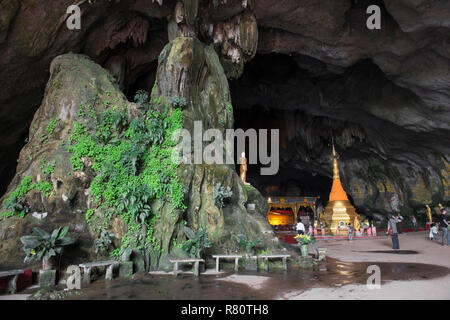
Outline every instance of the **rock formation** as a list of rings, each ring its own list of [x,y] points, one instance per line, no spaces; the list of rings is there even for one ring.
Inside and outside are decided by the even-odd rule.
[[[161,149],[150,144],[134,162],[134,171],[125,171],[125,176],[120,176],[122,167],[128,168],[131,163],[126,161],[135,151],[134,145],[127,142],[137,143],[131,136],[144,133],[144,129],[134,132],[133,127],[143,115],[141,106],[127,101],[110,74],[85,56],[66,54],[56,58],[50,66],[51,74],[44,99],[33,120],[28,143],[21,151],[17,172],[2,202],[8,207],[3,212],[0,228],[2,268],[22,265],[20,236],[30,233],[33,226],[43,226],[50,230],[62,225],[69,225],[72,234],[77,240],[76,249],[69,250],[64,262],[72,263],[99,258],[103,253],[96,254],[94,244],[100,237],[103,230],[109,234],[116,248],[133,248],[135,259],[141,259],[151,268],[169,268],[168,256],[186,256],[179,246],[187,239],[183,229],[186,224],[196,232],[203,228],[207,230],[212,245],[211,252],[233,252],[241,250],[236,239],[237,234],[245,234],[250,240],[263,239],[263,248],[276,250],[269,227],[262,217],[249,214],[246,210],[247,196],[246,188],[233,169],[225,165],[180,165],[176,172],[178,179],[171,175],[169,157],[151,158],[154,152],[163,154],[166,141],[171,136],[166,136]],[[194,37],[177,37],[165,47],[159,58],[160,62],[151,99],[155,108],[174,115],[174,107],[182,107],[183,127],[192,131],[194,120],[201,120],[206,128],[232,128],[233,116],[226,107],[230,101],[228,83],[218,57],[213,48],[205,45]],[[145,225],[129,219],[139,219],[146,207],[141,207],[134,217],[130,215],[134,197],[140,198],[141,193],[137,192],[141,186],[150,188],[156,195],[149,198],[152,219]],[[224,207],[218,206],[214,196],[214,187],[218,184],[232,189],[232,196]],[[147,139],[158,132],[155,126]],[[163,163],[163,167],[155,166],[154,160]],[[260,194],[252,192],[254,198],[262,198]],[[187,206],[176,204],[176,200],[182,201]],[[120,158],[114,161],[117,151]],[[118,179],[129,179],[125,183]],[[121,169],[114,169],[117,164]]]
[[[37,224],[52,226],[68,223],[80,232],[89,229],[84,214],[90,209],[88,188],[96,172],[72,173],[69,154],[61,144],[74,132],[72,121],[78,114],[78,104],[99,88],[100,100],[126,107],[129,120],[142,111],[130,102],[139,89],[151,91],[156,80],[155,94],[163,100],[172,99],[175,92],[189,103],[183,110],[185,127],[191,131],[192,120],[201,119],[205,128],[216,127],[222,130],[229,127],[281,128],[280,173],[272,177],[256,177],[249,166],[248,181],[263,192],[325,193],[324,204],[331,184],[330,156],[331,130],[336,138],[336,148],[341,157],[342,184],[359,213],[382,220],[386,212],[392,210],[391,199],[398,199],[398,209],[406,215],[419,212],[419,219],[425,220],[424,204],[449,203],[450,119],[449,33],[450,5],[447,0],[338,0],[325,3],[318,1],[234,0],[78,1],[82,13],[80,31],[66,28],[67,8],[73,1],[6,0],[0,3],[0,189],[3,204],[20,185],[26,191],[31,210],[25,218],[11,217],[0,223],[0,249],[12,266],[20,262],[16,258],[18,237]],[[229,231],[226,226],[243,217],[246,191],[229,166],[179,167],[178,177],[190,188],[186,195],[188,203],[189,225],[195,228],[209,220],[215,241],[223,241],[223,248],[231,249],[231,243],[219,238]],[[233,187],[233,200],[224,210],[210,209],[211,187],[216,181]],[[181,224],[161,219],[160,238],[164,250],[182,237]],[[381,30],[369,30],[366,26],[368,4],[381,7]],[[72,257],[93,258],[94,234],[86,233],[80,240],[80,251]],[[254,232],[253,222],[249,221],[231,232]],[[233,100],[233,118],[224,115],[223,103]],[[164,255],[148,257],[150,263],[164,261]],[[171,54],[182,55],[185,60],[174,64]],[[94,111],[99,117],[107,107],[99,104]],[[119,234],[123,228],[118,220],[112,232]],[[81,75],[72,79],[67,70]],[[83,159],[83,165],[89,167],[90,159]],[[74,84],[75,91],[69,90],[67,83]],[[196,53],[196,59],[189,59],[191,51]],[[255,203],[262,203],[257,192]],[[87,56],[65,55],[70,52]]]

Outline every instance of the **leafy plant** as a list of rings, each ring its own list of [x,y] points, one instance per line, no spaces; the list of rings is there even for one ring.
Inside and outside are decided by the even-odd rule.
[[[33,182],[31,176],[26,176],[17,187],[5,201],[2,208],[10,210],[3,214],[3,217],[9,217],[13,215],[17,215],[23,217],[28,211],[28,207],[22,204],[22,199],[32,190],[37,186]]]
[[[164,138],[164,129],[163,125],[159,119],[150,119],[148,122],[148,126],[149,130],[148,139],[150,143],[155,144],[160,144],[163,142]]]
[[[13,196],[8,199],[8,201],[5,201],[3,208],[8,210],[8,213],[3,213],[3,217],[7,218],[8,217],[14,215],[14,213],[18,213],[22,218],[29,210],[29,208],[21,203],[17,198]]]
[[[177,96],[172,96],[168,98],[169,104],[173,107],[178,107],[182,108],[186,106],[187,106],[187,102],[186,102],[185,98]]]
[[[113,130],[123,128],[128,124],[128,119],[126,113],[122,111],[114,110],[105,110],[101,117],[100,121],[96,127],[96,137],[103,143],[108,143],[113,137]]]
[[[202,253],[205,248],[211,247],[211,243],[209,239],[207,231],[204,229],[202,227],[196,235],[191,228],[184,226],[184,232],[188,239],[182,246],[182,250],[188,253],[191,257],[196,258],[200,258]]]
[[[25,251],[26,255],[24,262],[28,262],[32,261],[36,259],[42,260],[46,260],[61,253],[64,246],[71,245],[76,241],[70,237],[66,237],[69,229],[66,225],[65,227],[60,227],[56,229],[50,234],[38,227],[33,228],[34,235],[22,236],[20,239],[23,244],[23,250]]]
[[[134,98],[135,103],[141,106],[145,106],[148,103],[149,99],[149,94],[147,91],[143,90],[138,90],[135,95]]]
[[[148,202],[153,196],[152,192],[148,187],[144,186],[133,186],[122,193],[120,197],[118,209],[121,211],[127,210],[134,218],[138,223],[144,223],[151,215],[151,208]]]
[[[238,243],[240,246],[244,246],[247,254],[253,256],[255,255],[255,248],[258,244],[262,243],[262,239],[258,238],[254,241],[250,241],[247,237],[246,235],[240,234],[236,236],[236,239]]]
[[[51,193],[53,190],[53,186],[51,182],[50,182],[41,181],[36,184],[35,185],[36,190],[38,190],[42,192],[42,193],[45,197],[49,197]]]
[[[62,121],[60,119],[56,118],[51,118],[49,122],[47,126],[46,125],[46,130],[49,136],[53,134],[54,131],[58,124],[59,125]]]
[[[225,199],[230,198],[232,198],[231,197],[233,193],[230,187],[228,185],[226,188],[222,186],[221,182],[219,182],[214,186],[213,195],[214,201],[216,206],[220,208],[226,207],[225,206]]]
[[[91,218],[94,213],[94,209],[88,209],[85,214],[85,218],[87,223],[88,224],[92,223],[90,222]]]
[[[46,159],[44,158],[42,159],[41,160],[41,167],[40,165],[41,170],[44,175],[51,175],[53,172],[54,174],[55,165],[55,161],[52,161],[48,163],[46,163]]]
[[[111,237],[108,231],[104,229],[102,229],[99,237],[95,242],[95,252],[97,253],[100,251],[107,251],[112,242]]]
[[[145,150],[144,149],[141,145],[136,144],[132,144],[120,154],[120,161],[121,165],[125,168],[128,174],[130,174],[135,175],[138,169],[138,162]]]

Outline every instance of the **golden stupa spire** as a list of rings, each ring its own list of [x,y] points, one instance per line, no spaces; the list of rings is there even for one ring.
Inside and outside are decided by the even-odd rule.
[[[338,227],[342,224],[346,225],[350,223],[358,224],[360,220],[360,217],[353,206],[348,199],[347,194],[343,188],[340,180],[339,167],[338,161],[339,157],[335,148],[333,136],[331,129],[331,123],[330,128],[332,141],[333,163],[333,181],[328,203],[320,219],[327,224],[328,233],[336,234]]]
[[[347,194],[346,193],[342,186],[340,179],[339,170],[338,159],[338,155],[335,149],[333,136],[332,139],[333,161],[333,180],[332,189],[330,193],[330,201],[341,200],[348,200]]]
[[[338,179],[340,179],[339,172],[338,160],[338,156],[336,152],[334,144],[334,140],[332,138],[332,142],[333,160],[333,180]]]

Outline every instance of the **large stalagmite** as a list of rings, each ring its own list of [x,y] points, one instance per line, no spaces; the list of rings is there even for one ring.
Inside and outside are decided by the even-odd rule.
[[[28,144],[23,149],[20,155],[17,172],[1,202],[8,205],[10,209],[3,209],[0,224],[0,269],[13,268],[24,265],[19,237],[29,234],[34,226],[40,226],[48,231],[63,225],[70,226],[70,235],[77,239],[76,245],[64,253],[63,264],[77,263],[102,258],[94,250],[95,241],[100,237],[99,231],[103,229],[110,235],[116,249],[151,230],[152,239],[146,250],[137,246],[134,255],[139,266],[144,262],[145,268],[164,269],[169,268],[168,257],[187,255],[179,247],[186,239],[183,229],[185,224],[196,232],[201,228],[207,229],[212,245],[210,252],[233,252],[241,250],[236,239],[237,234],[245,234],[251,241],[262,237],[264,250],[275,251],[278,241],[274,242],[269,225],[258,215],[249,214],[245,207],[248,200],[247,190],[232,166],[223,165],[180,165],[177,171],[178,181],[183,186],[185,211],[173,210],[173,203],[164,198],[157,199],[151,203],[155,221],[152,229],[137,229],[130,234],[130,226],[121,214],[129,209],[108,208],[100,204],[106,199],[93,196],[95,178],[101,177],[108,168],[97,169],[102,159],[96,155],[95,145],[104,145],[100,152],[111,150],[121,141],[97,139],[105,132],[99,132],[99,128],[116,131],[119,126],[102,126],[111,114],[127,118],[125,128],[131,126],[132,121],[142,113],[142,107],[127,101],[108,72],[84,56],[73,54],[66,54],[56,58],[50,67],[51,74],[44,99],[32,123]],[[156,81],[152,95],[153,106],[160,106],[171,114],[176,106],[182,106],[183,119],[182,126],[190,132],[193,128],[193,121],[202,121],[204,128],[218,128],[223,131],[233,125],[232,109],[226,108],[230,101],[228,83],[218,57],[214,50],[192,37],[178,37],[166,46],[161,54]],[[96,141],[94,146],[85,145],[80,151],[87,152],[76,166],[77,157],[66,147],[73,146],[78,134],[87,134]],[[219,183],[223,186],[231,188],[233,194],[224,208],[215,203],[214,188]],[[156,170],[154,166],[143,163],[137,172]],[[118,133],[119,140],[126,143],[127,134]],[[164,169],[155,176],[160,182],[165,173]],[[112,186],[111,192],[116,192],[121,186]],[[264,199],[258,192],[253,197]],[[26,209],[21,214],[18,205]]]

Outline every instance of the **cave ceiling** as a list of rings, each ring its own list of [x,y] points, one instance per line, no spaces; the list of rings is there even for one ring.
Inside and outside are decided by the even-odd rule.
[[[358,160],[357,155],[371,153],[382,159],[391,159],[426,168],[433,165],[422,158],[432,151],[449,160],[450,98],[450,2],[446,0],[338,0],[328,1],[306,0],[256,0],[252,1],[216,0],[202,4],[198,14],[198,37],[207,44],[214,44],[226,69],[230,61],[240,66],[229,70],[234,108],[250,110],[256,106],[280,110],[289,117],[289,112],[297,112],[297,117],[316,116],[316,139],[322,139],[314,164],[306,165],[304,158],[288,157],[285,162],[298,162],[300,168],[312,168],[330,175],[324,155],[328,133],[326,126],[330,119],[335,122],[334,129],[342,133],[347,126],[355,134],[364,136],[365,146],[349,146],[347,156]],[[3,181],[12,178],[16,158],[25,140],[31,120],[42,99],[50,71],[50,63],[58,55],[69,52],[86,54],[113,74],[128,97],[141,88],[150,90],[153,85],[160,52],[173,36],[193,33],[188,12],[177,11],[177,1],[120,0],[112,1],[79,1],[83,14],[81,30],[68,30],[65,25],[66,9],[74,1],[66,0],[45,2],[34,0],[7,0],[0,2],[0,158],[0,175]],[[237,40],[225,41],[221,38],[229,29],[244,24],[247,31],[257,38],[257,46]],[[366,25],[367,14],[364,9],[372,3],[381,7],[382,30],[367,30]],[[291,136],[301,139],[306,144],[304,129],[300,129]],[[221,28],[225,30],[222,35],[210,31]],[[252,32],[256,20],[257,30]]]

